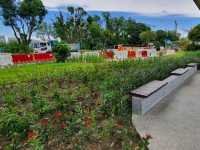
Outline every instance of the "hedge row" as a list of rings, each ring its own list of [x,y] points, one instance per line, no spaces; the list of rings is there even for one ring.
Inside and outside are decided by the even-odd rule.
[[[200,52],[191,52],[189,53],[180,53],[176,55],[159,58],[155,58],[146,60],[130,60],[118,62],[86,63],[47,64],[39,65],[29,65],[11,68],[0,71],[0,97],[1,101],[0,108],[0,145],[9,149],[55,149],[133,149],[137,147],[146,147],[145,142],[140,139],[131,123],[131,109],[129,91],[130,91],[150,81],[157,79],[163,79],[169,75],[171,71],[179,67],[183,67],[190,62],[200,62]]]

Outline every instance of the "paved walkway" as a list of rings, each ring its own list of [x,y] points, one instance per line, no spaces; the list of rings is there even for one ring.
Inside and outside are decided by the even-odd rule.
[[[151,134],[153,138],[150,142],[151,142],[150,146],[150,150],[200,150],[200,71],[190,79],[180,88],[175,91],[151,111],[144,116],[133,116],[133,121],[139,133],[143,135],[147,133]]]

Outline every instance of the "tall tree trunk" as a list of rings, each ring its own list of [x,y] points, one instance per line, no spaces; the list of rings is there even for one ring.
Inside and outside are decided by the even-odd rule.
[[[17,33],[14,27],[12,25],[11,27],[14,33],[15,38],[16,38],[18,43],[21,44],[21,40],[20,39],[17,35]]]

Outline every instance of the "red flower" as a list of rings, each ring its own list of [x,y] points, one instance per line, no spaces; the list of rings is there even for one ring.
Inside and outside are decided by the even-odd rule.
[[[92,125],[92,118],[90,117],[85,117],[84,120],[84,125],[86,128],[90,128]]]
[[[58,111],[59,112],[55,112],[55,117],[56,119],[60,119],[62,115],[62,112]]]
[[[117,121],[116,126],[116,127],[120,129],[124,128],[123,122],[121,121]]]
[[[63,121],[61,124],[61,128],[64,129],[66,128],[66,125]]]
[[[33,140],[37,138],[37,133],[31,130],[30,132],[29,130],[27,137],[28,135],[28,140]]]
[[[46,126],[48,125],[49,119],[47,118],[45,118],[40,121],[41,125]]]

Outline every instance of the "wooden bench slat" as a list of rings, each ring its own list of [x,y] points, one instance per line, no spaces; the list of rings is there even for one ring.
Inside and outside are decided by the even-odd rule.
[[[167,85],[167,82],[162,81],[158,81],[156,80],[154,81],[153,81],[143,86],[142,86],[139,88],[135,90],[131,91],[131,94],[134,96],[143,97],[147,97],[151,95],[166,85]]]

